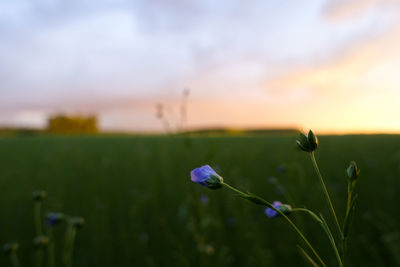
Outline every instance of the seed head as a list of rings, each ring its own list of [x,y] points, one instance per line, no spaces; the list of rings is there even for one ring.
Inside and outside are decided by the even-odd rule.
[[[360,173],[360,171],[358,167],[357,166],[355,161],[351,161],[349,166],[346,171],[349,181],[353,182],[354,181],[357,179]]]
[[[309,130],[308,135],[301,133],[298,140],[296,142],[300,149],[307,152],[312,152],[317,149],[318,145],[318,140],[314,133],[313,134],[312,130]]]

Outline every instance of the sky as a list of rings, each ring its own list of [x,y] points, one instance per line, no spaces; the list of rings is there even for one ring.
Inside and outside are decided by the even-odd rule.
[[[252,128],[283,127],[311,128],[320,133],[332,133],[377,132],[400,133],[400,0],[271,0],[267,1],[203,0],[186,1],[182,0],[0,0],[0,126],[45,127],[48,116],[63,113],[68,114],[97,115],[101,129],[105,131],[163,131],[163,124],[156,118],[156,104],[162,103],[171,128],[177,128],[183,89],[189,89],[186,128],[213,127]]]

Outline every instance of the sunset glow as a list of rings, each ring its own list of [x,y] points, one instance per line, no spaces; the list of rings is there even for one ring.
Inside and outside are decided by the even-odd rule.
[[[320,133],[400,133],[400,2],[392,0],[361,0],[339,1],[317,0],[284,2],[280,1],[255,1],[247,5],[240,1],[196,1],[185,3],[178,1],[140,1],[134,4],[129,1],[43,1],[7,1],[0,2],[0,126],[43,127],[49,115],[58,113],[97,114],[102,129],[106,131],[138,131],[153,132],[162,131],[162,126],[155,115],[157,103],[165,105],[165,115],[174,127],[179,120],[179,108],[183,89],[190,88],[187,127],[273,128],[290,127],[315,129]]]

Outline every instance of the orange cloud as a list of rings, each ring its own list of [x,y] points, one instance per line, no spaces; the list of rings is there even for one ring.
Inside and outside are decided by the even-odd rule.
[[[386,2],[385,1],[373,0],[337,0],[335,1],[331,1],[326,5],[324,14],[328,20],[338,21],[356,16],[361,14],[374,5],[378,3]]]

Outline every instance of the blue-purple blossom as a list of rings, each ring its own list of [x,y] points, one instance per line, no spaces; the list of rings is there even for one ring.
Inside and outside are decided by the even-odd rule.
[[[191,180],[196,183],[200,184],[208,188],[213,189],[221,188],[223,180],[222,177],[217,174],[209,165],[205,165],[203,166],[195,169],[191,171]]]
[[[53,226],[57,224],[63,220],[65,216],[61,213],[51,212],[46,215],[46,226]]]
[[[291,206],[286,204],[282,204],[282,203],[278,201],[274,201],[272,205],[274,208],[280,211],[285,214],[290,213],[291,209]],[[267,208],[266,210],[265,208],[265,214],[270,218],[278,217],[280,214],[271,208]]]

